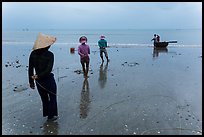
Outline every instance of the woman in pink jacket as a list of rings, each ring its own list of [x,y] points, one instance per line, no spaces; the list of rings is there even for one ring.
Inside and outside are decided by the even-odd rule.
[[[81,36],[83,37],[80,37],[79,42],[82,44],[78,46],[78,53],[80,56],[80,60],[82,67],[85,79],[86,78],[88,78],[89,65],[90,59],[89,57],[90,51],[89,45],[85,44],[87,43],[87,38],[85,36]]]

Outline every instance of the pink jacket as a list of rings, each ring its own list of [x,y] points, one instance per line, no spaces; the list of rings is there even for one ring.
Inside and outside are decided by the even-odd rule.
[[[90,54],[90,50],[89,45],[83,44],[84,45],[79,45],[78,48],[78,53],[82,59],[83,58],[89,56],[88,54]]]

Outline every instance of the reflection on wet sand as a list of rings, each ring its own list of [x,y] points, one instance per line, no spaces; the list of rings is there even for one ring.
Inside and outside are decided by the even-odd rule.
[[[104,68],[103,67],[103,61],[102,64],[100,66],[99,77],[98,81],[101,88],[104,88],[107,81],[107,73],[108,65],[108,61],[106,64]]]
[[[153,50],[153,58],[160,56],[159,55],[159,53],[168,53],[168,49],[166,47],[162,48],[158,48],[154,47]]]
[[[56,121],[46,121],[43,125],[43,135],[58,135],[58,122]]]
[[[83,119],[87,117],[89,109],[90,100],[90,96],[89,93],[90,93],[89,89],[89,85],[88,78],[84,78],[82,89],[81,93],[80,108],[80,118],[84,118]]]

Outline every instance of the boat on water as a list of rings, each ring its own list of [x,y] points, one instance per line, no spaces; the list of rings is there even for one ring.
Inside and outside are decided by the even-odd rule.
[[[168,46],[168,42],[155,42],[154,45],[154,47],[165,48]]]
[[[169,43],[177,43],[177,41],[167,41],[169,42],[163,41],[165,42],[156,42],[154,43],[154,47],[159,48],[166,48],[167,47]]]

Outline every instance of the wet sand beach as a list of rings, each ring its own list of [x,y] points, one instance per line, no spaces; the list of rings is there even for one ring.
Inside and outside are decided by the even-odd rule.
[[[107,49],[110,58],[110,62],[101,64],[101,60],[99,54],[99,50],[97,46],[91,46],[89,79],[84,79],[78,54],[75,46],[75,53],[70,54],[70,47],[56,44],[49,49],[55,54],[55,59],[53,71],[57,85],[57,95],[59,118],[53,122],[48,122],[46,118],[42,116],[42,107],[40,98],[37,89],[33,90],[29,88],[27,75],[28,65],[28,60],[32,47],[27,45],[10,45],[2,46],[2,134],[6,135],[94,135],[202,135],[202,47],[173,47],[169,46],[164,50],[154,50],[153,47],[111,47]]]

